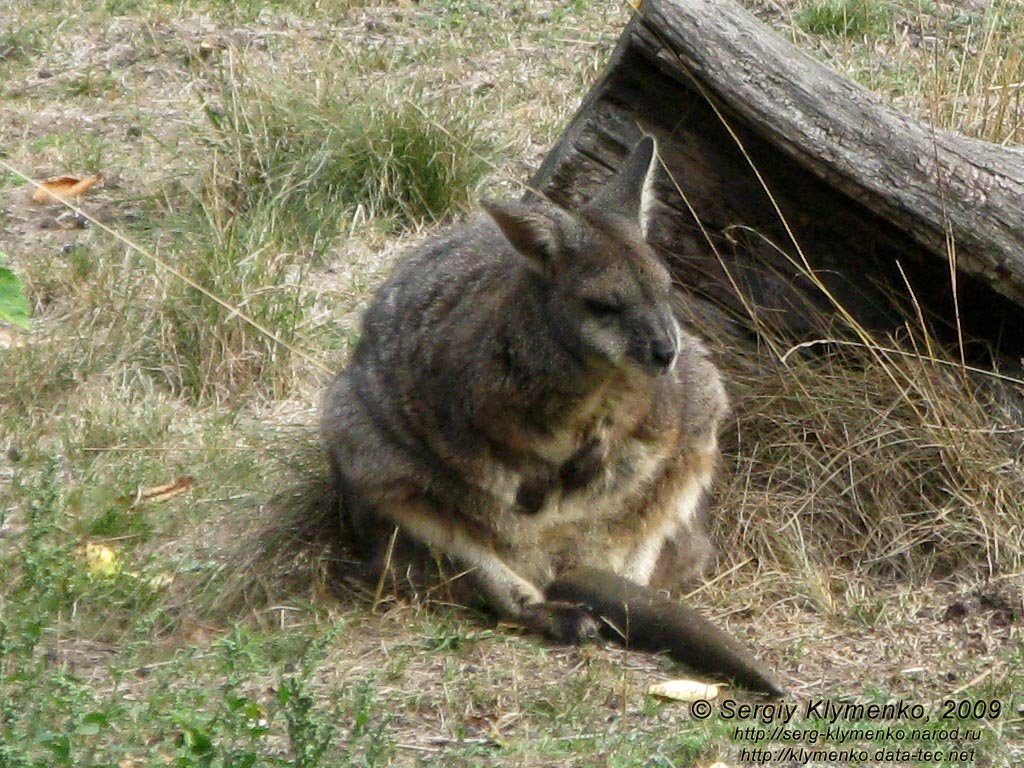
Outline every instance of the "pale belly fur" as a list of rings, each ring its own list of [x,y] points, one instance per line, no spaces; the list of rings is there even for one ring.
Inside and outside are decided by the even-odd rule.
[[[510,567],[538,586],[550,583],[560,568],[583,565],[610,570],[643,585],[648,585],[666,540],[695,524],[703,496],[713,477],[715,445],[704,446],[677,470],[685,474],[657,493],[652,490],[666,463],[662,457],[649,455],[649,447],[638,444],[626,455],[620,454],[619,459],[630,466],[629,481],[614,477],[608,470],[586,487],[565,495],[555,492],[535,514],[526,514],[514,504],[520,480],[515,473],[491,474],[492,484],[488,490],[501,501],[500,510],[494,518],[493,532]]]

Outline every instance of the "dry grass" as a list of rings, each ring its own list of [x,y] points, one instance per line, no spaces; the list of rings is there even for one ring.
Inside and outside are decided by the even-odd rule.
[[[773,0],[750,3],[763,17],[803,47],[812,50],[831,66],[886,97],[895,106],[937,126],[998,143],[1015,145],[1024,142],[1024,122],[1021,117],[1022,99],[1020,83],[1024,81],[1024,56],[1018,43],[1024,27],[1020,0],[957,2],[906,0]]]
[[[1001,407],[990,387],[953,367],[889,353],[880,359],[865,350],[831,346],[812,355],[792,354],[767,375],[734,374],[732,379],[742,405],[733,436],[734,469],[716,517],[729,563],[753,556],[763,569],[784,577],[771,588],[775,599],[794,589],[794,581],[823,611],[841,610],[843,586],[852,579],[871,578],[917,586],[938,578],[962,582],[1020,573],[1024,553],[1019,503],[1023,479],[1019,463],[1022,433],[1018,416]]]

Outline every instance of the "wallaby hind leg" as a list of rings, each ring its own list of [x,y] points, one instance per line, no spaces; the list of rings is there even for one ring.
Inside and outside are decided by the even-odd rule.
[[[703,524],[698,522],[667,540],[662,549],[649,582],[652,588],[674,591],[680,589],[700,576],[714,556],[714,549],[705,531]]]
[[[560,642],[578,642],[597,635],[601,627],[586,608],[575,604],[546,601],[540,589],[517,573],[490,548],[468,535],[456,525],[442,518],[432,503],[426,500],[410,501],[382,506],[379,511],[415,539],[428,545],[448,557],[466,572],[467,576],[483,595],[487,603],[500,617],[519,624],[535,632]]]

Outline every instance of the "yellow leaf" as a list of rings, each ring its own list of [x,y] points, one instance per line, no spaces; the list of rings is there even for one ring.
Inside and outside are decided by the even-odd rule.
[[[87,543],[84,552],[87,570],[91,576],[100,578],[113,576],[119,572],[121,567],[116,554],[112,548],[104,545]]]
[[[102,179],[102,175],[97,173],[83,178],[71,176],[64,176],[44,181],[36,188],[32,196],[34,201],[41,203],[68,200],[80,196]]]
[[[678,701],[691,702],[701,700],[712,700],[717,698],[719,685],[684,679],[677,679],[651,685],[648,690],[648,694],[656,697]]]

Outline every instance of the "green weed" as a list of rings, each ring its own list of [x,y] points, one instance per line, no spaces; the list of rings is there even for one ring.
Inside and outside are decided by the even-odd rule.
[[[875,0],[825,0],[814,4],[800,11],[796,18],[797,25],[806,32],[841,37],[849,37],[882,34],[887,30],[891,19],[890,9],[886,4]]]
[[[224,84],[223,113],[209,107],[206,112],[215,130],[219,160],[214,181],[222,205],[238,216],[274,210],[274,233],[282,244],[315,243],[328,247],[339,234],[347,233],[355,218],[391,218],[401,227],[443,220],[467,204],[478,181],[489,168],[486,143],[479,139],[471,111],[416,94],[406,95],[377,88],[356,92],[339,85],[305,92],[301,83],[288,91],[240,88],[234,79]]]
[[[54,668],[53,639],[67,627],[78,602],[92,587],[75,554],[79,541],[71,534],[60,458],[50,457],[33,484],[15,487],[24,502],[20,507],[26,525],[13,551],[0,557],[0,569],[6,574],[0,614],[0,699],[3,703],[0,722],[0,756],[14,765],[78,766],[88,763],[89,741],[103,730],[107,720],[90,687],[62,668]],[[0,527],[6,520],[6,512],[1,514]]]
[[[6,256],[0,250],[0,321],[4,321],[25,329],[30,328],[30,308],[21,282],[17,275],[9,268],[2,266]]]
[[[10,575],[7,585],[15,599],[33,607],[31,614],[19,616],[23,623],[22,637],[25,649],[30,653],[41,638],[44,626],[54,615],[68,610],[74,598],[78,570],[72,555],[74,543],[67,534],[66,495],[61,478],[61,460],[52,456],[45,464],[36,484],[27,489],[27,501],[25,505],[26,525],[23,542],[16,557],[9,558],[5,572]]]

